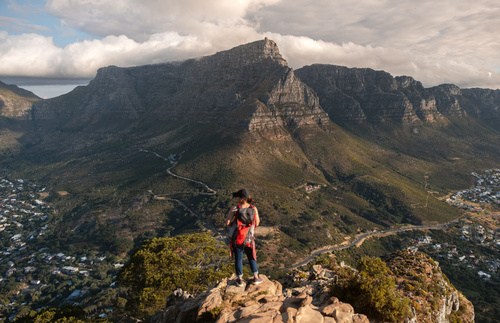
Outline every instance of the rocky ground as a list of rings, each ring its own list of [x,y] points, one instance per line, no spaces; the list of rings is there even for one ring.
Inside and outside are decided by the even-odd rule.
[[[335,297],[330,297],[326,285],[328,278],[319,280],[313,284],[306,286],[301,286],[283,291],[283,285],[276,281],[270,280],[262,274],[263,284],[255,285],[248,283],[242,287],[235,286],[235,276],[222,281],[211,289],[194,298],[180,290],[173,293],[167,302],[168,308],[163,312],[156,315],[152,321],[160,323],[175,322],[214,322],[218,323],[235,322],[267,322],[319,322],[332,323],[336,322],[355,323],[369,322],[365,315],[354,313],[354,309],[350,304],[342,303]],[[319,274],[328,272],[322,272],[319,266],[314,273]]]
[[[356,270],[347,266],[329,266],[315,265],[308,271],[294,270],[284,276],[279,282],[262,275],[263,283],[258,285],[252,285],[250,280],[242,287],[235,286],[236,277],[226,278],[208,290],[194,297],[179,289],[168,297],[165,310],[153,316],[151,322],[158,323],[208,322],[215,323],[251,322],[256,323],[281,322],[356,323],[377,322],[363,314],[356,313],[352,305],[342,302],[336,297],[332,296],[331,287],[340,281],[340,270]],[[392,254],[388,259],[387,264],[391,271],[391,276],[398,272],[405,272],[397,274],[397,292],[412,302],[411,317],[405,318],[405,323],[428,322],[450,322],[457,318],[464,322],[474,322],[474,310],[471,303],[447,281],[436,263],[423,254],[405,251]],[[409,285],[417,283],[409,275],[423,282],[418,290]],[[412,288],[410,293],[406,288]]]

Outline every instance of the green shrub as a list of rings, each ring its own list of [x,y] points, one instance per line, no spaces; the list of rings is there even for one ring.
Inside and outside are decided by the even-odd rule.
[[[189,293],[196,294],[206,289],[215,282],[230,275],[232,271],[232,266],[229,262],[229,257],[226,246],[207,233],[186,235],[169,238],[157,238],[147,241],[132,255],[130,260],[119,273],[118,280],[130,289],[126,309],[138,316],[145,317],[153,314],[164,306],[168,295],[177,288],[181,288]]]
[[[332,293],[344,302],[348,302],[355,308],[356,312],[364,313],[370,317],[381,320],[393,322],[400,322],[411,315],[410,306],[410,300],[398,294],[395,290],[396,284],[394,278],[390,277],[389,270],[385,263],[379,258],[372,258],[364,257],[359,260],[357,266],[358,273],[342,268],[339,273],[339,283],[335,285],[331,286]]]

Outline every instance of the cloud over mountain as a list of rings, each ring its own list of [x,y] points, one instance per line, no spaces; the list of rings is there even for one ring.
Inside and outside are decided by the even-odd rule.
[[[127,66],[156,63],[202,56],[265,37],[275,40],[291,66],[295,68],[314,63],[324,63],[385,70],[394,75],[409,75],[429,86],[445,83],[454,83],[461,87],[476,86],[494,88],[500,87],[499,60],[500,44],[495,33],[500,27],[500,5],[490,0],[466,1],[422,1],[418,3],[389,0],[384,2],[318,1],[293,0],[289,1],[271,0],[219,1],[215,0],[161,1],[104,0],[100,1],[48,0],[42,11],[59,20],[60,28],[67,31],[71,29],[90,35],[89,39],[77,39],[65,46],[58,46],[54,35],[35,31],[45,29],[35,22],[29,26],[26,19],[9,20],[12,26],[0,32],[0,75],[8,76],[92,78],[99,67],[110,65]]]

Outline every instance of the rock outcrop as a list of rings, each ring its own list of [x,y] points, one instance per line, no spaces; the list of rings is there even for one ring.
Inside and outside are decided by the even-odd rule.
[[[439,267],[439,264],[423,253],[406,250],[393,253],[384,258],[388,266],[397,279],[398,291],[401,295],[411,300],[415,317],[415,322],[425,322],[446,323],[451,321],[474,322],[474,308],[471,302],[464,297],[449,281]]]
[[[33,107],[33,120],[56,120],[59,125],[68,128],[74,125],[107,123],[111,120],[120,123],[151,119],[158,120],[170,120],[192,123],[212,123],[226,127],[243,127],[254,130],[278,126],[294,127],[313,124],[320,124],[328,120],[328,115],[321,109],[317,95],[296,77],[280,54],[276,43],[266,38],[265,40],[254,42],[198,59],[193,59],[182,62],[125,68],[110,66],[99,70],[95,79],[87,86],[78,88],[68,94],[52,100],[46,100]]]
[[[177,322],[175,323],[212,322],[223,323],[236,322],[240,323],[245,322],[263,323],[276,322],[295,322],[300,323],[317,322],[332,323],[336,322],[351,323],[369,323],[367,316],[354,313],[352,306],[341,302],[335,297],[330,297],[325,287],[320,284],[289,289],[284,291],[281,283],[270,280],[265,276],[261,275],[264,281],[259,285],[248,284],[242,287],[235,286],[235,277],[225,279],[209,290],[194,298],[185,295],[182,291],[178,290],[169,297],[166,310],[154,316],[151,322],[162,323]],[[327,283],[326,279],[323,284]]]
[[[342,275],[350,271],[357,271],[345,265],[325,267],[321,265],[315,265],[307,272],[295,270],[282,277],[281,282],[270,280],[262,274],[264,282],[259,285],[236,286],[234,276],[223,280],[208,290],[194,297],[178,289],[168,297],[165,311],[155,314],[151,321],[155,323],[213,322],[220,323],[240,322],[267,323],[289,322],[350,323],[379,322],[360,313],[356,313],[352,305],[342,302],[332,294],[332,287],[342,283]],[[452,286],[436,264],[424,254],[404,251],[389,255],[386,259],[387,265],[396,276],[396,288],[394,292],[410,300],[411,306],[411,315],[404,320],[405,323],[428,322],[443,323],[453,321],[474,322],[474,310],[472,304]]]

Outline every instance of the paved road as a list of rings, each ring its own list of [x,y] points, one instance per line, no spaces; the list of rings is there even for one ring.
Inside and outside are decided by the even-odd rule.
[[[157,157],[162,159],[172,165],[167,169],[167,173],[172,176],[183,180],[193,182],[204,186],[207,192],[200,192],[197,194],[206,195],[216,195],[217,191],[206,184],[206,183],[179,175],[172,172],[172,168],[176,166],[178,162],[174,162],[167,158],[153,151],[146,150],[141,148],[140,152],[150,153],[155,155]],[[198,220],[202,220],[201,215],[192,209],[182,201],[178,199],[172,198],[167,196],[173,194],[166,194],[156,195],[153,191],[149,190],[149,192],[153,195],[155,199],[175,201],[183,207],[193,216],[197,217]],[[209,223],[205,223],[206,229],[213,232],[213,233],[217,234],[217,239],[222,241],[224,238],[224,230],[219,229],[214,226],[210,225]],[[183,192],[177,192],[180,193],[185,193]]]

